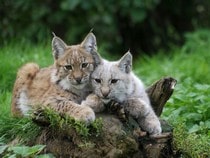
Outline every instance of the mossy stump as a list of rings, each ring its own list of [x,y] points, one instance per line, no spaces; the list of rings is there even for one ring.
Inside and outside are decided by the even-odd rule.
[[[33,144],[45,144],[46,148],[44,152],[53,154],[57,157],[67,158],[71,157],[86,158],[99,158],[103,157],[112,158],[118,157],[127,158],[168,158],[173,157],[173,151],[172,144],[173,134],[172,127],[165,121],[161,121],[163,132],[161,135],[154,137],[149,136],[139,128],[137,123],[133,119],[129,117],[126,121],[122,121],[118,116],[109,112],[105,112],[101,114],[97,114],[97,118],[102,118],[102,128],[99,135],[93,133],[85,138],[77,133],[74,128],[66,128],[61,129],[57,128],[53,128],[47,125],[43,129],[40,135]],[[167,100],[169,99],[173,92],[174,87],[176,84],[176,80],[170,77],[168,77],[160,80],[151,85],[147,90],[149,96],[154,110],[159,117],[162,112],[164,106]],[[35,121],[39,123],[39,118]]]

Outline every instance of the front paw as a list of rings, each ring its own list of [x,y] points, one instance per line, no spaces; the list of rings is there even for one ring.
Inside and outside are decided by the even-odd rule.
[[[142,129],[148,133],[149,133],[150,137],[152,135],[157,135],[161,134],[162,130],[160,122],[158,118],[154,119],[155,118],[150,118],[146,117],[148,118],[139,118],[138,121],[139,125]]]
[[[121,103],[119,103],[115,101],[112,101],[112,100],[107,104],[105,104],[106,109],[110,112],[116,113],[116,111],[118,111],[123,108],[122,107]]]
[[[149,135],[152,136],[156,136],[161,134],[162,130],[160,123],[158,122],[154,123],[156,122],[152,122],[152,123],[147,126],[149,126],[148,131]]]
[[[89,107],[85,106],[83,106],[80,110],[76,111],[78,112],[73,115],[74,119],[85,123],[88,124],[92,123],[95,119],[95,114],[93,110]]]
[[[104,108],[104,104],[101,99],[101,97],[100,99],[97,95],[93,94],[91,94],[85,99],[87,100],[82,101],[81,105],[83,106],[87,106],[93,109],[95,113],[96,112],[97,114],[97,112],[101,112],[103,111],[105,107]]]

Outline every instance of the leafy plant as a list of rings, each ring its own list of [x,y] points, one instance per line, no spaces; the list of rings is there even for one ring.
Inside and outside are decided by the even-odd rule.
[[[3,158],[18,158],[27,157],[44,158],[53,158],[55,157],[51,154],[40,154],[40,153],[45,147],[45,145],[36,145],[31,147],[22,145],[23,146],[17,146],[5,145],[1,145],[0,148],[0,156]]]
[[[178,153],[180,157],[184,157],[203,158],[208,158],[209,156],[210,150],[209,145],[210,147],[210,137],[208,137],[204,135],[193,133],[188,133],[186,129],[186,124],[185,126],[184,122],[176,122],[176,123],[172,125],[175,127],[173,133],[174,138],[173,141],[174,145],[176,149],[179,153]]]

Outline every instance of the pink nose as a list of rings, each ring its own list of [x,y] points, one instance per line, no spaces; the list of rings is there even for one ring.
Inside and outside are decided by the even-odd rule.
[[[101,92],[104,98],[105,96],[105,98],[109,95],[110,91],[109,88],[103,88],[102,87]]]

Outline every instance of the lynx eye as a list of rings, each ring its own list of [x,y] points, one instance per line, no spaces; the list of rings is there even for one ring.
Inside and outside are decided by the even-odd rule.
[[[113,84],[117,83],[118,81],[118,79],[112,79],[111,82]]]
[[[72,70],[72,66],[70,65],[65,65],[64,68],[66,70]]]
[[[93,80],[97,83],[101,83],[101,80],[96,78],[96,79]]]
[[[82,65],[82,69],[83,68],[89,67],[87,66],[90,64],[86,63],[82,63],[81,67]]]

